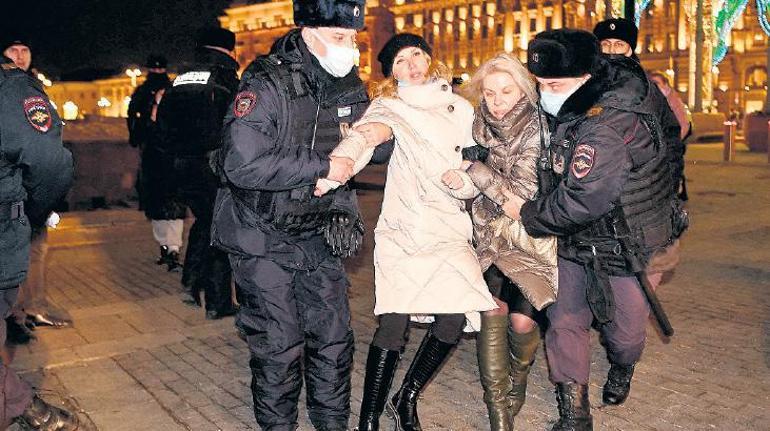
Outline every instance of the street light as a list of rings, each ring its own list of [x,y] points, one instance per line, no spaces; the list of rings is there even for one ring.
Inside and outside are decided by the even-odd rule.
[[[131,79],[131,85],[136,88],[137,82],[137,77],[141,76],[142,72],[138,68],[130,69],[130,68],[125,71],[126,75],[130,77]]]

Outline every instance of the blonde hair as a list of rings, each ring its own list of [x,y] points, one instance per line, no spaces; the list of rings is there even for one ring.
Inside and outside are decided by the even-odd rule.
[[[392,98],[398,98],[397,93],[398,83],[391,73],[391,76],[384,79],[371,85],[369,89],[371,100],[379,97]],[[451,83],[452,76],[452,72],[450,68],[443,63],[428,56],[429,67],[427,73],[428,77],[428,81],[438,79],[443,79]]]
[[[537,106],[538,98],[535,82],[528,71],[519,59],[508,53],[501,53],[482,64],[469,81],[463,85],[461,90],[464,96],[475,103],[480,103],[483,98],[483,80],[489,75],[493,73],[500,72],[509,74],[531,104]]]

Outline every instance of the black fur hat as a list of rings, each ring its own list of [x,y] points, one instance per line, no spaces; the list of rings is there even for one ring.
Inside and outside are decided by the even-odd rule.
[[[32,47],[31,41],[28,36],[21,32],[17,32],[9,31],[0,37],[0,55],[8,48],[14,45],[20,45],[27,46],[31,51]]]
[[[293,0],[294,21],[296,25],[302,27],[306,26],[311,27],[335,27],[355,29],[361,29],[364,25],[365,0]]]
[[[527,67],[536,77],[551,78],[578,77],[592,72],[597,62],[600,51],[598,41],[593,34],[582,30],[562,29],[539,32],[529,44],[527,55],[528,56]]]
[[[425,39],[417,35],[409,33],[400,33],[390,38],[383,47],[378,55],[377,59],[381,64],[382,72],[385,77],[389,77],[392,72],[393,62],[398,52],[407,47],[416,47],[421,49],[426,52],[429,56],[432,55],[432,49]]]
[[[152,54],[147,57],[145,67],[152,69],[163,69],[167,67],[167,59],[160,55]]]
[[[636,49],[638,34],[638,29],[634,23],[625,19],[613,18],[599,22],[594,28],[593,33],[599,41],[606,39],[618,39],[624,41],[630,45],[632,49],[632,51]]]
[[[235,34],[228,30],[218,27],[207,27],[199,30],[196,39],[196,45],[199,47],[210,46],[222,48],[232,52],[235,47]]]

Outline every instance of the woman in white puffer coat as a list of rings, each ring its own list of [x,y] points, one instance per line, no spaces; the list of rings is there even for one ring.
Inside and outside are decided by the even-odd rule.
[[[431,49],[423,38],[411,34],[399,34],[390,39],[378,57],[386,79],[377,89],[373,102],[351,133],[333,152],[333,156],[350,158],[356,161],[356,169],[361,169],[368,161],[375,146],[393,136],[396,143],[389,164],[381,214],[375,230],[375,249],[374,253],[376,304],[374,312],[381,318],[369,350],[359,426],[359,430],[377,430],[400,354],[406,343],[406,336],[410,315],[435,320],[422,342],[399,390],[388,405],[399,430],[421,430],[416,410],[418,395],[458,342],[464,327],[478,330],[480,322],[479,312],[494,309],[496,305],[486,285],[472,244],[473,226],[463,200],[468,190],[452,190],[441,181],[446,172],[463,167],[462,148],[474,145],[472,138],[473,108],[465,99],[453,93],[448,81],[452,77],[447,67],[430,59]],[[318,194],[328,191],[329,182],[322,180],[318,183]]]

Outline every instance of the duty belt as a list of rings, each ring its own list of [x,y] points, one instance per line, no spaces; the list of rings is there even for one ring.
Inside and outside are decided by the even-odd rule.
[[[0,203],[0,220],[15,220],[21,217],[24,213],[24,205],[23,200],[19,202],[7,203]]]

